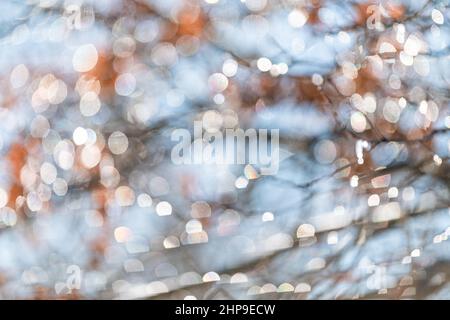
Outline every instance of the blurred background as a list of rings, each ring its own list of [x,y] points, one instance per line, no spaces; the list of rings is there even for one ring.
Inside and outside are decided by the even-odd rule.
[[[450,299],[449,131],[450,65],[449,1],[216,0],[3,0],[0,7],[0,299]],[[277,175],[263,176],[256,165],[175,165],[171,160],[171,133],[178,127],[192,131],[194,122],[202,119],[206,132],[223,132],[228,128],[279,129],[281,162]]]

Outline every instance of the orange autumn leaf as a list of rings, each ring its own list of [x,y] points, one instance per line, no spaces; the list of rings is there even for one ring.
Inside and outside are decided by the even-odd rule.
[[[8,151],[7,157],[11,170],[12,184],[9,191],[9,197],[8,206],[14,208],[15,206],[15,202],[17,197],[23,194],[23,188],[20,182],[20,175],[22,167],[25,165],[28,154],[27,150],[22,144],[18,143],[14,143],[10,148],[9,153]]]
[[[303,101],[310,102],[314,102],[319,104],[326,103],[327,101],[326,97],[324,95],[321,91],[318,86],[313,83],[310,77],[301,77],[297,80],[297,84],[299,89],[297,97],[298,100]]]
[[[204,17],[198,7],[190,8],[192,7],[188,7],[180,13],[178,18],[179,22],[179,26],[178,33],[180,35],[188,35],[200,37],[200,36],[203,31],[206,22]]]
[[[401,4],[397,4],[389,3],[390,2],[386,3],[385,8],[390,17],[395,20],[400,20],[404,17],[405,11],[405,7]]]
[[[105,54],[99,54],[98,61],[96,65],[93,69],[86,73],[90,78],[96,79],[100,82],[101,90],[100,92],[103,98],[112,97],[115,93],[114,89],[115,81],[118,75],[113,66],[113,58]]]
[[[369,1],[365,3],[360,3],[355,6],[357,14],[356,20],[356,24],[360,26],[364,25],[368,20],[376,17],[382,20],[385,18],[384,14],[388,15],[394,20],[399,20],[405,15],[405,10],[404,6],[400,4],[384,3],[381,6],[380,3],[376,1]]]

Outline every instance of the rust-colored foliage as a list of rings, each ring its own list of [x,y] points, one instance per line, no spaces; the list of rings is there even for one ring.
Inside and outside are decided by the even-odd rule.
[[[8,160],[11,169],[10,176],[13,182],[11,185],[9,192],[9,199],[8,206],[15,209],[15,202],[17,197],[23,194],[23,188],[20,181],[20,175],[22,167],[25,165],[27,159],[28,153],[26,147],[22,144],[17,142],[17,143],[12,144],[7,155]]]

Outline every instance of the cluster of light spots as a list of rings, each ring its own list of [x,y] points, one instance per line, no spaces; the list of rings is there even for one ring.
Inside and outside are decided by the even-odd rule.
[[[171,215],[172,213],[172,206],[169,202],[165,201],[160,201],[156,206],[156,213],[160,216],[164,216]]]
[[[430,122],[434,122],[438,119],[439,113],[439,108],[435,102],[431,100],[427,101],[424,100],[420,102],[419,107],[419,112],[424,115],[426,119]]]
[[[299,9],[294,9],[289,13],[288,18],[288,22],[291,27],[296,28],[300,28],[304,26],[308,19],[308,13],[303,10]]]
[[[75,144],[78,145],[84,145],[93,144],[97,142],[97,133],[93,130],[88,128],[88,129],[80,127],[78,127],[74,130],[74,132],[72,135],[72,140],[73,138]],[[76,134],[75,131],[76,130],[77,130]]]
[[[92,76],[87,74],[82,74],[77,81],[75,86],[75,90],[80,96],[81,97],[85,94],[91,91],[98,95],[100,94],[101,89],[101,85],[99,80]]]
[[[67,94],[67,84],[53,75],[36,76],[35,70],[22,64],[14,67],[8,77],[13,90],[22,88],[30,83],[31,105],[38,115],[32,115],[29,132],[34,139],[26,147],[31,151],[20,172],[23,194],[16,199],[10,185],[0,187],[0,227],[17,223],[16,211],[5,206],[15,201],[16,208],[27,205],[32,212],[46,212],[55,208],[50,202],[52,192],[58,196],[67,195],[69,182],[76,186],[71,190],[75,200],[79,182],[83,188],[92,185],[92,175],[98,176],[106,201],[106,207],[95,204],[99,211],[88,210],[84,218],[89,227],[100,227],[116,214],[117,206],[139,205],[130,212],[156,213],[160,216],[172,214],[172,204],[161,199],[172,191],[176,195],[178,188],[170,191],[169,182],[152,171],[144,174],[144,169],[132,168],[129,177],[127,170],[120,172],[126,156],[139,156],[150,151],[135,138],[124,134],[125,127],[113,129],[110,122],[118,117],[142,130],[160,119],[160,115],[183,111],[204,91],[204,83],[198,86],[193,85],[203,79],[204,70],[180,70],[195,60],[185,63],[181,59],[195,53],[213,34],[201,38],[196,29],[210,22],[196,4],[191,6],[196,13],[179,15],[181,9],[173,8],[168,13],[169,25],[152,17],[132,24],[126,19],[117,19],[112,28],[112,44],[103,47],[112,50],[113,56],[106,52],[107,62],[112,64],[113,77],[105,79],[103,61],[101,68],[95,69],[100,56],[93,44],[76,47],[72,59],[73,70],[80,73],[74,90],[79,96],[79,111],[55,106],[65,101]],[[404,24],[395,24],[392,31],[380,37],[380,44],[369,67],[379,66],[383,71],[371,70],[371,76],[382,74],[381,80],[392,89],[403,89],[386,98],[378,92],[365,92],[364,77],[355,81],[360,69],[366,67],[365,50],[363,44],[350,54],[335,53],[340,67],[338,90],[346,95],[354,109],[347,120],[354,132],[361,133],[369,129],[370,119],[381,132],[390,130],[388,137],[405,135],[405,139],[418,139],[429,130],[412,130],[407,121],[410,111],[423,129],[438,129],[429,122],[438,121],[440,97],[432,102],[424,89],[407,88],[410,71],[424,77],[434,70],[433,50],[429,50],[421,35],[407,33]],[[176,236],[157,232],[151,240],[143,237],[147,250],[135,251],[134,236],[129,228],[122,226],[113,230],[115,241],[127,245],[106,247],[106,262],[113,261],[130,273],[144,271],[144,264],[137,258],[127,259],[126,253],[147,252],[150,241],[167,249],[207,241],[207,230],[220,237],[235,233],[239,244],[247,242],[245,252],[275,250],[293,245],[292,234],[274,233],[276,225],[273,212],[265,212],[254,217],[263,222],[257,240],[238,234],[249,225],[239,222],[249,217],[232,210],[222,211],[221,206],[211,205],[204,201],[195,201],[190,208],[178,208],[177,216],[187,218],[175,230]],[[252,94],[277,95],[274,77],[288,73],[288,65],[280,60],[297,55],[305,50],[307,37],[297,31],[308,23],[308,12],[297,3],[294,10],[283,8],[283,23],[297,29],[294,38],[282,40],[287,54],[261,47],[260,58],[250,62],[253,71],[225,53],[214,64],[223,62],[207,81],[212,101],[220,111],[211,110],[197,115],[197,119],[201,117],[206,131],[215,132],[239,125],[236,113],[226,108],[240,108],[243,93],[239,88],[249,75]],[[342,139],[325,140],[323,134],[311,149],[317,162],[338,167],[351,166],[335,175],[350,180],[351,187],[357,187],[359,177],[351,174],[360,174],[364,182],[358,192],[363,204],[367,201],[370,216],[374,222],[383,222],[402,217],[400,202],[415,200],[415,191],[411,187],[400,190],[395,187],[389,188],[390,175],[374,178],[371,185],[365,181],[371,178],[363,169],[376,170],[390,165],[377,163],[376,150],[372,150],[374,166],[353,166],[351,145],[345,147]],[[241,0],[251,12],[242,23],[244,31],[259,27],[253,34],[266,34],[273,16],[264,10],[270,5],[268,0]],[[326,239],[328,246],[346,242],[346,232],[338,233],[311,219],[310,224],[299,225],[296,235],[299,239],[315,238],[315,226]],[[194,272],[189,272],[175,279],[177,285],[221,280],[232,283],[248,282],[247,274],[237,273],[231,276],[209,272],[202,277]],[[249,290],[258,294],[281,292],[309,293],[312,289],[308,283],[293,284],[286,282],[281,284],[264,283]],[[260,177],[256,167],[246,165],[243,173],[231,174],[226,186],[235,196],[243,192],[234,190],[247,188],[250,180]],[[144,285],[137,290],[150,295],[172,290],[172,284],[163,280]],[[343,47],[339,42],[349,44],[354,36],[342,30],[324,38],[326,43]],[[112,114],[108,107],[110,94],[122,96],[124,114]],[[364,164],[364,150],[369,150],[368,141],[358,140],[355,147],[358,165]],[[441,10],[432,9],[432,36],[446,18]],[[135,289],[131,282],[120,280],[113,283],[113,291],[122,294]],[[298,89],[291,78],[281,79],[281,97]],[[430,168],[435,170],[447,160],[440,158],[446,153],[440,149],[430,152],[433,157]],[[318,18],[327,25],[325,17],[336,23],[338,16],[325,6],[318,11]],[[156,262],[154,272],[157,277],[167,277],[164,268],[173,268],[172,264]],[[318,270],[325,266],[325,259],[313,258],[307,265],[307,270]],[[322,75],[314,73],[309,81],[320,90],[325,81]],[[448,230],[436,237],[435,244],[448,239]],[[57,200],[72,210],[71,197]],[[56,116],[66,119],[67,127],[54,121]],[[394,143],[392,150],[400,152],[404,143]],[[145,47],[147,59],[142,60],[138,51]],[[40,7],[50,7],[54,1],[41,1]],[[339,216],[344,207],[337,207],[331,216]],[[327,217],[330,221],[327,226],[339,224],[333,217]],[[416,249],[407,258],[420,256],[420,250]],[[181,294],[187,299],[196,298],[187,291]],[[140,83],[142,76],[150,78],[151,83]],[[17,27],[12,38],[21,38]],[[191,25],[193,15],[202,19]],[[450,117],[446,116],[445,125],[450,129]],[[203,0],[210,5],[222,0]],[[193,198],[212,198],[196,193]],[[265,84],[276,90],[265,92]],[[339,196],[327,192],[335,202]],[[35,151],[39,146],[44,150],[42,155]],[[419,205],[431,203],[420,198]],[[166,82],[173,72],[174,81]],[[147,216],[147,221],[159,218]],[[175,222],[171,218],[160,222]],[[215,6],[211,14],[222,6]],[[353,87],[345,91],[340,87]],[[97,133],[88,127],[96,127]],[[128,182],[131,187],[121,185]],[[416,202],[405,205],[411,207]]]
[[[264,212],[261,219],[262,219],[263,222],[269,222],[274,220],[274,214],[271,212]]]
[[[87,142],[88,138],[88,135],[87,130],[81,127],[77,127],[73,132],[72,138],[75,144],[79,146],[84,144]]]
[[[55,162],[61,169],[66,170],[70,170],[73,166],[75,159],[75,148],[73,144],[70,140],[60,140],[55,146],[53,150],[53,159],[54,157]]]
[[[413,34],[411,34],[406,40],[404,44],[403,51],[400,52],[399,57],[401,62],[406,66],[412,66],[414,63],[414,59],[420,52],[426,48],[426,44],[417,36]]]
[[[77,48],[73,56],[72,61],[73,67],[75,71],[80,72],[85,72],[89,71],[95,67],[98,61],[98,54],[97,50],[95,46],[91,44],[86,44]]]
[[[414,57],[418,55],[424,44],[422,40],[417,37],[416,35],[412,34],[407,39],[404,45],[404,51],[407,55],[412,56]]]
[[[273,63],[270,69],[270,74],[275,77],[280,76],[278,75],[283,75],[287,73],[289,69],[287,64],[283,62],[282,63],[274,64]]]
[[[377,102],[375,96],[371,93],[367,93],[363,96],[360,95],[356,93],[350,97],[350,100],[353,106],[362,112],[370,113],[374,113],[376,110],[377,106]]]
[[[67,87],[64,81],[56,78],[53,74],[46,74],[39,82],[39,86],[33,94],[31,100],[31,104],[35,112],[45,112],[50,104],[56,105],[62,103],[66,99],[67,95]]]

